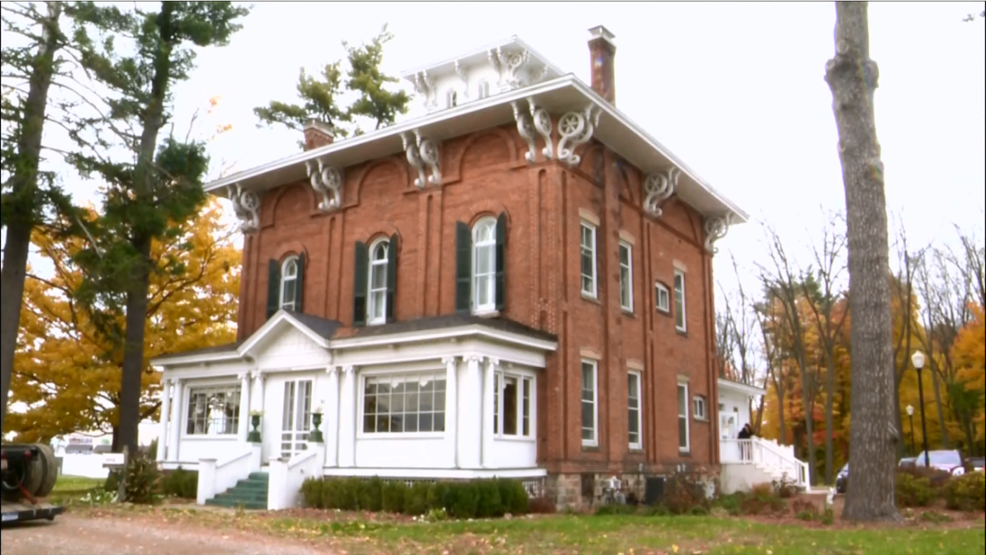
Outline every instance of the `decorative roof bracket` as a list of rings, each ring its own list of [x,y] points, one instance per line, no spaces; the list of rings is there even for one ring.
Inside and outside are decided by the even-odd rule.
[[[435,89],[435,82],[434,78],[428,75],[427,70],[414,75],[414,84],[416,92],[424,97],[424,107],[431,109],[437,104],[437,92]]]
[[[553,142],[551,138],[552,124],[550,114],[542,108],[538,108],[532,98],[528,98],[530,116],[522,111],[517,101],[511,102],[519,134],[524,138],[528,145],[528,151],[525,155],[525,159],[531,163],[536,162],[537,153],[535,131],[543,137],[546,145],[542,150],[542,154],[546,160],[551,160],[553,156]]]
[[[441,185],[442,178],[439,164],[440,160],[440,150],[438,145],[430,139],[422,137],[419,130],[414,131],[415,139],[411,139],[406,132],[400,134],[409,164],[418,171],[418,175],[414,183],[417,188],[422,189],[429,183],[433,185]],[[426,177],[426,166],[430,171],[431,175]]]
[[[601,108],[593,111],[594,105],[590,103],[583,112],[570,112],[563,115],[559,121],[558,128],[561,138],[558,145],[557,155],[559,160],[571,166],[579,165],[581,158],[573,152],[577,147],[588,142],[592,137],[595,129],[598,125],[601,112]]]
[[[488,51],[488,56],[492,67],[498,72],[500,88],[501,92],[517,89],[525,85],[521,79],[520,70],[530,61],[530,52],[525,49],[511,53],[504,53],[500,47]]]
[[[323,198],[317,207],[323,212],[329,212],[341,207],[343,177],[341,171],[332,166],[325,165],[322,159],[316,159],[317,165],[310,160],[306,162],[307,171],[313,190]]]
[[[256,192],[242,189],[241,185],[238,183],[226,187],[227,195],[232,202],[235,214],[239,221],[239,230],[245,234],[251,234],[256,233],[259,229],[259,215],[260,199]]]
[[[465,69],[460,64],[457,59],[454,63],[455,72],[461,80],[463,84],[462,95],[464,99],[469,99],[469,88],[468,75]]]
[[[732,224],[732,214],[728,213],[722,216],[716,216],[707,218],[704,225],[706,234],[705,247],[707,251],[714,255],[719,251],[714,245],[717,241],[723,238],[727,235],[729,226]]]
[[[678,169],[672,166],[662,173],[648,175],[645,180],[643,185],[645,197],[643,203],[643,207],[646,213],[654,217],[660,217],[663,213],[660,205],[674,194],[677,188],[678,179],[680,172]]]

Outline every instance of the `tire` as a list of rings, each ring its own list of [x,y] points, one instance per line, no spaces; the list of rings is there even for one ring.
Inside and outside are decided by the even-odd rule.
[[[57,461],[53,450],[50,445],[42,444],[34,444],[39,453],[39,457],[33,461],[29,467],[29,473],[38,477],[32,476],[30,479],[33,485],[37,480],[35,488],[28,488],[25,482],[25,486],[32,495],[38,498],[46,498],[52,491],[57,479]]]

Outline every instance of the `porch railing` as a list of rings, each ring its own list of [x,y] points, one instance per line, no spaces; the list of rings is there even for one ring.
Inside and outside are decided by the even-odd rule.
[[[760,438],[750,439],[720,439],[720,462],[724,464],[747,464],[759,466],[765,470],[782,474],[790,481],[799,486],[807,486],[809,481],[808,465],[795,457],[793,451],[793,447],[779,445],[775,442],[764,440]]]

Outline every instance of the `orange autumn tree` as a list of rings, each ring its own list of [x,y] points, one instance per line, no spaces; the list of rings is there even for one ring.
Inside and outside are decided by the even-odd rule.
[[[979,445],[979,453],[983,453],[984,431],[986,424],[984,420],[984,391],[986,391],[986,323],[984,315],[984,307],[974,303],[971,309],[974,319],[960,331],[952,348],[953,361],[957,368],[956,381],[961,384],[968,394],[971,410],[973,414],[971,425],[975,430],[968,430],[968,435],[972,436]]]
[[[71,258],[84,246],[81,238],[58,240],[37,231],[32,239],[46,265],[54,266],[53,276],[47,279],[29,272],[22,316],[22,328],[16,352],[10,404],[20,408],[8,414],[7,429],[16,433],[18,442],[43,441],[75,431],[114,432],[117,425],[122,353],[118,345],[101,336],[85,311],[71,300],[83,277]],[[151,257],[158,262],[158,271],[152,274],[145,342],[145,370],[142,381],[141,418],[152,418],[158,410],[160,389],[159,377],[147,363],[151,358],[164,354],[234,341],[241,254],[217,200],[210,201],[196,217],[182,225],[180,235],[165,241],[154,241]]]

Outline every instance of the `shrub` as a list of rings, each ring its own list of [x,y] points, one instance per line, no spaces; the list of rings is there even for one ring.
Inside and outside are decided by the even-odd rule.
[[[359,508],[359,510],[374,512],[380,512],[382,508],[382,499],[383,481],[378,477],[374,477],[367,481],[359,480],[360,483],[356,486]]]
[[[780,497],[771,484],[764,483],[755,485],[749,495],[743,497],[740,504],[740,514],[747,515],[757,515],[782,512],[785,508],[786,504],[785,500]]]
[[[653,516],[662,517],[669,516],[672,514],[665,505],[661,504],[653,506],[646,508],[643,515],[647,516]]]
[[[499,488],[501,503],[503,507],[503,511],[512,515],[522,515],[528,513],[530,500],[522,482],[518,480],[505,480],[501,479],[496,481]]]
[[[161,490],[164,495],[176,497],[184,499],[195,499],[197,495],[198,477],[198,473],[194,471],[188,471],[180,467],[179,468],[165,475],[161,482]]]
[[[795,483],[784,476],[780,481],[774,481],[772,485],[777,495],[781,499],[791,499],[798,493],[798,489]]]
[[[936,491],[940,490],[951,477],[950,473],[934,468],[910,466],[911,467],[900,467],[896,470],[898,474],[907,474],[917,478],[923,478],[927,479],[932,489]]]
[[[432,490],[436,489],[434,485],[424,482],[415,482],[405,493],[404,503],[402,512],[407,515],[416,516],[425,515],[431,506],[429,501]]]
[[[532,514],[553,514],[557,511],[557,507],[554,501],[547,497],[536,497],[529,499],[527,504],[528,512]]]
[[[382,494],[382,510],[387,512],[396,513],[401,513],[404,509],[406,496],[409,489],[405,483],[400,481],[392,481],[383,485]]]
[[[703,484],[684,474],[678,474],[671,480],[669,493],[665,496],[664,504],[671,513],[678,515],[690,514],[696,506],[708,510],[710,504],[705,492],[705,488]]]
[[[982,472],[971,472],[958,477],[954,477],[947,481],[943,488],[942,493],[948,508],[953,510],[970,511],[981,511],[986,510],[986,475]]]
[[[502,501],[499,484],[494,480],[477,480],[471,484],[477,500],[477,507],[475,516],[479,518],[487,518],[503,516],[505,512]]]
[[[302,484],[301,489],[301,493],[303,500],[305,506],[309,508],[323,509],[325,506],[323,496],[323,491],[327,483],[324,479],[311,477],[305,480]]]
[[[920,517],[919,517],[922,522],[926,522],[935,524],[948,523],[954,521],[951,517],[946,514],[933,511],[926,511],[921,513]]]
[[[794,500],[791,507],[797,519],[805,521],[812,521],[818,519],[819,513],[817,506],[813,503],[809,501],[798,500]]]
[[[834,523],[834,510],[830,507],[826,507],[821,517],[821,521],[824,525],[829,526]]]
[[[931,484],[930,479],[923,477],[918,477],[916,474],[908,472],[898,472],[896,476],[896,498],[898,506],[905,507],[924,507],[929,505],[936,497],[936,493]]]
[[[103,489],[107,492],[116,493],[118,492],[119,482],[119,471],[115,470],[110,471],[103,485]]]
[[[738,516],[740,513],[741,504],[745,496],[741,493],[733,493],[735,494],[720,496],[714,501],[714,505],[724,510],[729,516]]]
[[[158,498],[157,494],[159,485],[160,474],[157,467],[157,462],[139,452],[135,455],[130,457],[126,467],[125,500],[136,504],[150,504],[156,502]]]
[[[467,483],[455,483],[448,486],[448,490],[447,503],[444,507],[449,515],[454,518],[463,519],[475,518],[478,512],[479,502],[478,487]]]

